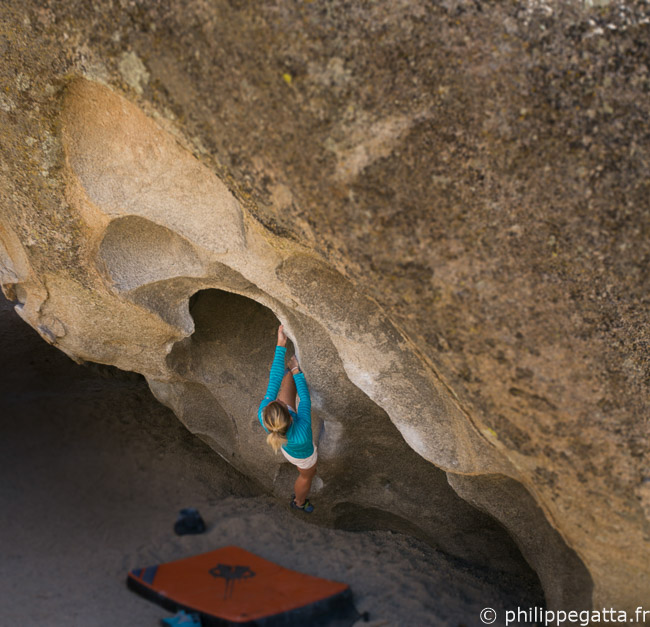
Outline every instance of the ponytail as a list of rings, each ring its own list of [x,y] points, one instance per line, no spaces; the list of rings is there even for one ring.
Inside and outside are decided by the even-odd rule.
[[[276,455],[282,446],[288,442],[286,434],[291,423],[291,418],[289,412],[283,405],[276,401],[272,401],[263,409],[263,424],[269,432],[267,438],[267,442],[273,449]]]
[[[267,437],[267,442],[273,449],[276,454],[277,454],[283,444],[284,444],[288,441],[286,437],[284,437],[277,431],[271,431]]]

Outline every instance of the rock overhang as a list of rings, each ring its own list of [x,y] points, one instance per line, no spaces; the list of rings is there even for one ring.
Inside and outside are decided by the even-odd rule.
[[[426,431],[426,437],[421,437],[422,432],[416,427],[415,430],[408,416],[400,420],[400,408],[398,411],[387,410],[409,440],[426,457],[452,468],[452,462],[459,461],[458,469],[481,474],[488,469],[482,465],[488,450],[495,465],[491,466],[491,472],[501,472],[522,480],[531,493],[533,493],[554,527],[576,548],[596,577],[596,599],[615,598],[616,603],[627,603],[625,599],[637,598],[648,577],[643,568],[644,518],[633,497],[628,497],[626,492],[615,492],[614,484],[623,486],[632,471],[632,457],[617,455],[616,450],[619,445],[602,439],[605,437],[604,433],[596,433],[600,427],[585,418],[586,429],[578,440],[571,423],[565,415],[578,410],[581,417],[591,406],[586,402],[589,397],[587,379],[583,363],[580,362],[579,349],[571,351],[569,348],[552,345],[545,340],[560,331],[553,326],[553,310],[544,314],[548,324],[540,326],[539,306],[528,304],[526,308],[532,310],[524,324],[515,308],[509,311],[512,329],[505,329],[488,339],[497,345],[494,350],[496,362],[483,348],[475,355],[466,346],[477,345],[477,351],[482,345],[482,333],[471,332],[476,329],[475,319],[487,329],[504,316],[504,309],[489,279],[477,282],[477,292],[483,297],[492,299],[489,316],[483,316],[480,310],[469,311],[467,326],[454,312],[467,312],[463,304],[472,300],[473,288],[458,285],[467,274],[459,265],[455,269],[448,264],[434,266],[438,283],[446,281],[452,285],[449,291],[441,290],[438,309],[427,309],[425,301],[417,298],[416,292],[410,293],[416,282],[422,280],[422,273],[418,273],[416,265],[407,265],[402,289],[395,293],[403,293],[413,300],[414,307],[421,306],[433,315],[439,328],[445,328],[437,312],[444,311],[450,321],[445,332],[439,330],[432,336],[433,340],[424,342],[421,336],[422,325],[416,320],[412,323],[407,320],[408,313],[399,304],[393,307],[393,299],[388,293],[383,296],[381,290],[386,286],[380,281],[365,285],[366,291],[373,294],[376,302],[380,301],[392,325],[399,318],[402,332],[406,328],[409,332],[402,335],[411,338],[411,345],[417,355],[418,368],[424,363],[424,371],[439,369],[441,387],[451,394],[452,404],[461,405],[471,425],[468,427],[469,434],[457,435],[462,445],[454,446],[454,437],[449,437],[447,424],[444,429]],[[142,370],[157,378],[164,378],[169,370],[159,353],[151,350],[150,342],[139,342],[148,335],[156,346],[165,345],[167,354],[176,343],[186,338],[191,329],[187,317],[170,316],[168,320],[161,319],[160,311],[155,311],[156,303],[164,303],[164,298],[156,291],[169,292],[171,301],[175,299],[181,313],[187,296],[198,289],[226,289],[227,292],[234,277],[218,284],[213,282],[202,283],[195,276],[189,277],[192,286],[183,283],[189,279],[178,276],[166,286],[163,278],[156,286],[144,286],[144,292],[137,294],[141,302],[135,310],[121,302],[116,307],[113,300],[114,293],[104,294],[102,290],[109,289],[103,277],[102,283],[93,283],[92,272],[85,270],[86,262],[79,263],[79,254],[88,248],[96,247],[100,240],[93,239],[93,236],[102,237],[103,228],[99,228],[103,215],[91,215],[90,210],[83,214],[83,222],[92,226],[84,232],[81,228],[74,232],[71,230],[66,242],[55,239],[63,235],[68,222],[54,222],[43,230],[39,220],[44,220],[47,212],[32,222],[37,236],[28,235],[29,228],[15,229],[15,220],[7,219],[7,225],[14,229],[6,229],[21,236],[17,238],[27,248],[27,266],[18,260],[20,253],[14,250],[11,253],[13,268],[7,270],[13,274],[10,283],[14,285],[20,299],[25,301],[20,314],[38,328],[47,341],[55,341],[64,350],[74,356],[91,359],[94,355],[96,359],[118,364],[126,368],[137,362]],[[430,139],[430,129],[434,121],[421,116],[413,129],[407,125],[377,125],[377,119],[401,119],[382,109],[391,108],[388,99],[378,109],[364,119],[362,115],[346,119],[346,125],[357,132],[350,135],[354,140],[363,142],[365,130],[378,128],[388,140],[366,146],[366,152],[356,150],[352,145],[348,155],[366,155],[356,170],[352,169],[352,180],[341,180],[339,176],[336,188],[331,189],[333,197],[341,200],[342,205],[348,206],[349,192],[354,193],[357,205],[374,199],[373,215],[380,216],[387,226],[394,224],[397,218],[387,211],[377,195],[379,192],[377,177],[388,176],[383,164],[397,167],[402,163],[412,163],[409,150],[416,156],[419,136]],[[241,258],[235,263],[234,256],[231,265],[236,268],[233,272],[246,276],[245,268],[249,276],[265,277],[256,279],[255,286],[260,292],[244,292],[252,288],[241,285],[233,291],[240,294],[253,294],[254,300],[265,302],[282,319],[288,317],[294,305],[288,306],[293,298],[284,284],[279,285],[272,278],[271,267],[274,271],[296,251],[288,249],[283,238],[277,238],[270,245],[267,233],[248,245],[250,248],[267,250],[254,259]],[[507,162],[501,174],[507,178],[507,167],[513,167],[517,171],[517,163],[526,165],[526,154],[517,153],[524,160],[508,162],[508,146],[516,148],[512,139],[516,137],[513,128],[530,127],[531,116],[518,110],[516,118],[509,118],[509,104],[501,101],[503,113],[488,112],[485,141],[497,151],[494,163]],[[357,341],[362,334],[348,342],[346,336],[351,324],[346,320],[344,325],[330,321],[328,332],[336,337],[336,351],[342,356],[345,372],[372,397],[382,393],[383,387],[377,383],[378,378],[372,369],[359,362],[359,352],[364,350],[363,341]],[[137,98],[148,94],[139,101],[150,111],[156,108],[146,101],[149,99],[147,81],[154,85],[156,80],[162,81],[170,91],[180,98],[182,93],[172,88],[178,73],[172,67],[165,77],[159,72],[153,72],[149,76],[137,71],[138,63],[134,63],[132,54],[129,63],[120,63],[120,72],[127,72],[126,85],[137,85],[145,91],[136,90]],[[493,180],[498,172],[487,172],[480,155],[471,155],[471,116],[468,118],[468,143],[460,135],[456,135],[465,147],[463,150],[455,151],[455,147],[443,143],[444,149],[436,154],[449,158],[460,168],[458,174],[463,175],[463,164],[453,160],[453,155],[468,152],[469,171],[474,177],[470,185],[480,185],[478,181]],[[566,170],[568,177],[573,169],[563,155],[561,143],[555,143],[544,117],[539,118],[539,126],[542,131],[540,148],[546,154],[552,148],[557,151],[555,162],[549,161],[542,173],[547,177],[549,170],[560,181],[561,176],[556,172],[555,163]],[[309,203],[309,195],[300,178],[306,169],[296,163],[294,175],[285,177],[285,187],[290,192],[278,195],[284,202],[294,202],[306,204],[316,217],[319,211]],[[502,203],[518,222],[508,232],[508,241],[503,246],[509,246],[509,242],[521,241],[534,249],[537,241],[531,236],[532,228],[515,206],[506,199]],[[462,94],[456,91],[457,86],[452,80],[447,86],[441,81],[437,93],[441,96],[438,113],[444,116],[445,108],[465,118],[452,104],[454,98],[466,102],[468,113],[473,109],[470,102],[462,100]],[[594,448],[600,442],[607,451],[607,467],[619,469],[619,474],[611,473],[605,487],[597,470],[590,470],[585,460],[596,453]],[[48,173],[48,185],[56,181],[57,134],[44,138],[42,171]],[[38,86],[38,79],[35,76],[29,77],[27,70],[23,71],[19,86],[20,94],[25,96],[11,95],[11,102],[2,110],[14,116],[21,111],[22,101],[30,93],[36,93],[36,87],[32,87],[30,92],[25,90],[26,85]],[[519,36],[531,36],[527,24],[535,23],[535,16],[513,21],[511,16],[505,22],[511,40],[506,47],[514,45],[516,48]],[[338,78],[332,85],[339,91],[354,76],[354,64],[346,59],[341,69],[340,64],[332,64],[332,70]],[[460,244],[466,235],[461,225],[471,221],[467,213],[458,216],[460,222],[452,230],[455,246],[450,252],[461,259],[467,259]],[[253,222],[256,220],[269,226],[268,232],[286,233],[291,231],[286,225],[276,228],[269,220],[275,209],[258,205]],[[562,385],[555,380],[546,364],[561,364],[565,374],[569,372],[572,383],[570,395],[563,394]],[[513,301],[529,298],[530,286],[518,275],[508,282]],[[551,257],[562,260],[567,254],[557,244],[562,241],[563,231],[554,230],[546,245]],[[456,197],[457,190],[447,170],[441,175],[438,171],[432,179],[434,187],[445,186],[448,197]],[[27,206],[28,201],[38,203],[38,194],[32,188],[18,191],[14,188],[14,207]],[[541,274],[552,278],[554,285],[565,286],[572,282],[562,283],[564,275],[570,274],[570,266],[564,265],[563,275],[555,273],[545,260],[542,263]],[[598,36],[590,37],[589,40],[577,41],[581,54],[592,55],[595,73],[600,72],[595,48],[592,51],[590,41],[596,46]],[[554,46],[562,53],[556,56],[554,63],[564,63],[563,48],[557,43],[557,18],[546,18],[550,30],[548,35]],[[544,60],[543,48],[532,47],[530,52],[522,52],[521,58],[538,70],[540,60]],[[325,261],[323,271],[335,268],[343,278],[347,274],[355,277],[352,282],[357,288],[363,282],[357,273],[345,271],[340,259],[335,264]],[[264,152],[265,168],[272,178],[283,178],[278,176],[279,161],[274,161],[268,148]],[[94,329],[103,327],[107,334],[113,334],[112,341],[80,341],[80,336],[91,337]],[[76,194],[84,195],[83,186],[73,180],[66,181],[66,197],[73,200]],[[555,127],[574,132],[564,123],[569,119],[559,105],[555,109]],[[544,91],[550,89],[549,85],[544,86],[545,74],[534,73],[525,79]],[[507,371],[509,362],[521,365],[515,376],[522,375],[516,385],[508,381]],[[353,219],[350,220],[350,228],[354,235],[348,242],[347,254],[353,256],[358,235]],[[417,169],[419,178],[414,177],[410,194],[414,194],[424,184],[424,168]],[[499,67],[513,63],[505,49],[494,52],[499,57]],[[295,302],[296,310],[309,316],[315,315],[309,310],[314,304]],[[599,498],[586,497],[581,487],[591,477],[592,497],[594,489]],[[465,16],[457,18],[462,32],[463,24],[473,22],[472,10],[465,12]],[[592,117],[598,117],[601,128],[609,128],[599,109],[590,109]],[[309,250],[299,252],[315,259],[314,265],[324,262],[322,251],[318,255]],[[400,392],[399,384],[392,388],[388,398],[377,398],[381,405],[390,404],[392,395]],[[238,152],[244,160],[252,158],[254,152],[249,145]],[[295,109],[295,129],[305,125],[305,118]],[[252,201],[239,191],[236,194],[242,206],[250,207]],[[446,398],[444,394],[437,394],[438,418],[443,421],[448,413],[440,410],[440,398]],[[521,433],[529,434],[529,444],[521,450],[518,449]],[[572,190],[580,181],[587,180],[577,170],[575,182],[570,182],[566,190]],[[568,450],[562,439],[569,432],[576,442]],[[631,382],[635,376],[634,363],[623,370]],[[547,303],[559,302],[561,306],[563,295],[553,292]],[[136,328],[146,331],[135,342],[129,331]],[[147,211],[150,218],[154,209],[150,195],[143,194],[144,199],[149,201]],[[597,409],[597,419],[605,428],[608,417]],[[609,46],[613,38],[624,41],[625,35],[615,35],[600,42]],[[189,120],[177,120],[178,127],[195,128]],[[621,566],[611,569],[612,555],[619,555]],[[311,230],[326,236],[326,232],[312,220]],[[185,84],[190,90],[198,89],[188,73]],[[412,245],[412,237],[404,233],[401,240],[406,247]],[[550,296],[547,287],[543,283],[536,286],[539,293]],[[119,87],[119,81],[110,78],[110,72],[104,71],[104,79]],[[573,97],[575,89],[570,84],[565,91],[565,99]],[[632,583],[626,583],[625,570],[636,573]],[[560,317],[567,328],[574,328],[573,316],[570,320]],[[615,88],[603,87],[612,98],[618,98]],[[640,548],[638,551],[623,551],[622,547],[632,544]],[[573,276],[572,293],[580,293],[580,287]],[[338,236],[332,240],[333,245],[340,245],[347,238]],[[309,229],[304,225],[299,228],[309,242]],[[609,407],[606,392],[598,407]],[[627,252],[621,252],[615,265],[629,257]],[[547,227],[540,221],[536,230],[543,235]],[[62,268],[70,268],[70,274],[65,279],[59,272]],[[549,446],[548,438],[558,437],[558,446]],[[266,94],[272,101],[277,96],[270,86]],[[478,221],[483,220],[480,206],[474,207]],[[374,258],[380,267],[386,266],[380,254]],[[153,57],[146,62],[150,70],[157,66]],[[190,144],[197,146],[194,136],[191,141],[178,141],[186,147]],[[456,199],[470,207],[473,206],[467,197]],[[356,56],[362,61],[367,53],[361,48]],[[313,149],[312,154],[318,154],[318,142],[309,144]],[[327,144],[336,149],[343,135],[337,134],[338,142]],[[323,187],[312,177],[313,187],[320,191]],[[463,389],[464,386],[474,391],[474,400]],[[499,251],[493,251],[493,262],[499,262]],[[204,132],[202,138],[206,143],[214,139]],[[593,150],[596,145],[602,145],[592,139],[588,149]],[[477,248],[481,248],[486,239],[475,240]],[[379,363],[382,354],[374,354],[373,363]],[[601,213],[597,208],[591,213],[595,220]],[[236,179],[241,174],[240,169],[233,165]],[[30,265],[35,274],[29,280],[25,280],[30,271]],[[449,376],[455,368],[460,373],[460,377]],[[490,394],[477,392],[481,385],[483,390],[492,390]],[[428,402],[418,404],[415,400],[413,406],[427,407]],[[224,133],[232,140],[234,136],[224,127]],[[273,136],[275,128],[267,126],[267,132]],[[567,371],[567,364],[575,364],[575,370]],[[273,255],[273,262],[267,264],[263,260]],[[607,519],[612,516],[619,521],[610,524]],[[637,522],[630,526],[622,520],[635,520]],[[402,150],[403,159],[401,161],[395,155]],[[448,355],[436,354],[432,346]],[[359,258],[348,265],[353,270]],[[535,100],[534,91],[529,92],[529,99]],[[488,31],[481,31],[489,40],[491,36]],[[427,285],[420,285],[427,297]],[[630,112],[624,113],[623,121],[630,117]],[[397,189],[398,197],[404,200],[404,195]],[[438,435],[442,435],[440,442],[433,443]],[[239,28],[245,28],[245,21],[239,22]],[[301,223],[296,215],[296,230]],[[588,168],[584,164],[578,164],[588,173]],[[470,443],[478,436],[476,447]],[[273,162],[275,170],[265,166]],[[531,355],[522,355],[524,347]],[[242,112],[250,105],[241,104]],[[580,222],[579,211],[573,215]],[[447,119],[453,129],[453,118]],[[163,311],[169,308],[166,305],[158,308]],[[505,276],[512,277],[507,267]],[[12,247],[3,240],[8,251]],[[452,206],[450,215],[457,215]],[[37,240],[42,237],[46,243],[42,244]],[[424,13],[421,17],[425,21],[429,19]],[[186,101],[188,111],[193,105]],[[406,200],[414,202],[417,195]],[[547,185],[547,189],[562,187]],[[175,124],[165,123],[167,129]],[[182,130],[175,138],[184,136]],[[188,235],[199,237],[195,231]],[[579,258],[573,260],[581,267]],[[57,295],[66,294],[66,298],[59,298]],[[93,302],[91,309],[84,305]],[[500,469],[496,467],[501,463],[506,464]],[[555,199],[562,206],[562,198]],[[415,225],[422,230],[422,222]],[[77,227],[82,222],[77,216]],[[223,175],[223,169],[214,168]],[[45,108],[43,99],[38,103]],[[573,124],[581,121],[574,117]],[[416,255],[411,249],[408,256]],[[149,174],[157,172],[151,167]],[[244,228],[248,228],[244,215]],[[390,377],[384,378],[388,386]],[[623,533],[620,529],[627,529],[629,533]],[[145,58],[140,47],[140,57]],[[304,257],[298,264],[306,263]],[[363,23],[367,16],[360,16]],[[189,191],[184,187],[183,196]],[[534,180],[527,179],[535,187]],[[490,370],[496,375],[490,378]],[[260,194],[254,195],[259,202]],[[378,226],[369,224],[368,229]],[[83,30],[83,21],[78,22]],[[548,221],[554,224],[555,217]],[[436,161],[438,168],[444,167]],[[642,476],[637,483],[641,486]],[[278,303],[284,303],[284,310]],[[185,326],[179,323],[185,319]],[[171,222],[172,231],[176,226]],[[70,329],[77,327],[73,334]],[[429,368],[435,361],[434,369]],[[474,306],[481,304],[472,301]],[[589,385],[595,385],[595,379]],[[375,16],[382,14],[382,9]],[[570,19],[577,19],[573,14]],[[386,274],[386,281],[391,273]]]

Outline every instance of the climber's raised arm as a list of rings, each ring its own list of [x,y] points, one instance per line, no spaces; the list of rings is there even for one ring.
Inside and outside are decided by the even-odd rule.
[[[285,370],[284,364],[285,360],[287,337],[281,324],[278,329],[277,338],[277,343],[274,358],[271,367],[268,386],[264,398],[265,401],[272,401],[276,399],[281,385]]]
[[[297,415],[300,420],[305,420],[311,423],[311,401],[308,386],[304,375],[301,370],[296,356],[294,354],[289,361],[288,366],[293,376],[300,402],[298,408]]]

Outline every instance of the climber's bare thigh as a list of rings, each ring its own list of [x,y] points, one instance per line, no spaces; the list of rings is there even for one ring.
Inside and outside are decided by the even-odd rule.
[[[281,385],[277,398],[277,400],[284,404],[290,406],[295,412],[296,408],[296,402],[297,390],[291,373],[287,372],[284,376]]]

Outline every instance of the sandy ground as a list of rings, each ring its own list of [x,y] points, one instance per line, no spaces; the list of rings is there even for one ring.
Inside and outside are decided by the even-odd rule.
[[[478,612],[487,605],[503,615],[503,608],[531,607],[542,603],[539,589],[500,573],[476,570],[449,557],[412,538],[388,532],[354,533],[320,528],[308,523],[304,514],[292,513],[285,504],[266,496],[185,430],[170,411],[156,403],[143,380],[109,379],[73,362],[39,338],[2,298],[0,308],[0,624],[28,626],[153,626],[170,613],[127,590],[124,580],[129,569],[177,559],[234,543],[286,567],[351,584],[358,610],[370,612],[370,625],[481,625]],[[204,535],[176,537],[172,526],[181,507],[197,506],[210,527]]]

